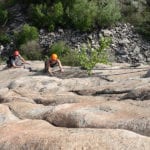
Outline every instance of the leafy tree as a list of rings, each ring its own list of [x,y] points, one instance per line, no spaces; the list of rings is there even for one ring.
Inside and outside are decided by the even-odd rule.
[[[107,27],[113,24],[121,18],[121,14],[120,11],[119,6],[116,0],[110,0],[112,1],[106,0],[102,0],[98,1],[98,7],[99,7],[97,15],[97,22],[99,26],[103,27]]]
[[[59,3],[55,3],[52,7],[49,7],[46,3],[33,5],[33,3],[30,7],[29,12],[30,20],[33,21],[34,25],[35,25],[40,28],[42,27],[46,27],[50,29],[51,30],[55,28],[55,25],[58,25],[62,23],[63,13],[64,13],[63,8],[63,6],[61,2],[57,2]]]
[[[0,43],[4,44],[9,43],[10,43],[11,39],[10,38],[7,34],[3,33],[0,33]]]
[[[2,5],[0,5],[0,25],[2,25],[7,21],[8,17],[8,11],[3,8],[2,9]]]
[[[150,10],[148,9],[144,11],[141,15],[141,17],[138,17],[137,20],[137,24],[135,28],[136,28],[139,33],[140,33],[146,38],[150,41],[150,18],[149,20],[150,16]]]
[[[97,7],[95,2],[86,0],[76,0],[72,7],[72,9],[67,8],[67,14],[75,28],[79,29],[83,31],[91,30],[89,29],[94,25],[95,21],[95,19],[97,12]]]
[[[38,38],[38,33],[37,28],[33,26],[29,26],[28,24],[25,24],[20,32],[16,32],[15,34],[16,40],[16,45],[19,46],[22,44],[24,44],[31,40],[34,40]]]
[[[62,22],[62,18],[64,13],[63,6],[61,2],[57,2],[59,3],[55,3],[52,8],[52,10],[51,17],[54,23],[57,24],[61,24]]]
[[[123,21],[131,23],[133,26],[134,24],[135,29],[146,38],[149,40],[150,40],[150,10],[149,1],[147,0],[147,3],[144,4],[143,1],[139,0],[136,1],[136,4],[134,1],[128,0],[128,4],[126,1],[121,1],[121,10]]]
[[[29,17],[30,19],[34,24],[35,25],[38,27],[42,27],[42,26],[44,27],[48,25],[50,21],[50,17],[49,19],[47,15],[48,13],[48,8],[46,4],[45,3],[43,4],[37,4],[35,5],[31,4],[29,10]]]

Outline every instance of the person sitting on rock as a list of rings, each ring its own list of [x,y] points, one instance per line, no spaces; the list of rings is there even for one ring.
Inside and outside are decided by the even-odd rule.
[[[9,60],[7,62],[7,67],[11,68],[9,67],[17,68],[21,68],[21,67],[25,65],[23,64],[28,64],[25,60],[20,54],[18,50],[15,50],[12,56],[9,56]]]
[[[64,72],[63,71],[63,70],[61,62],[58,58],[57,54],[52,54],[48,60],[46,61],[45,62],[45,72],[47,72],[52,76],[53,76],[55,71],[52,71],[52,68],[56,66],[59,66],[59,70],[56,71]]]

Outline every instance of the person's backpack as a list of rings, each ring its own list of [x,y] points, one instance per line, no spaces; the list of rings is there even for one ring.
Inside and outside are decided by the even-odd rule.
[[[11,56],[9,56],[7,62],[6,60],[7,66],[8,68],[12,67],[12,65],[11,60],[15,58],[14,57],[13,55]]]

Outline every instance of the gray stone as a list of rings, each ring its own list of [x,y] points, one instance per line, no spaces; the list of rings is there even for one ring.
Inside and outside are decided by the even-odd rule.
[[[104,37],[108,37],[112,36],[112,32],[109,30],[102,30],[101,32],[103,33]]]
[[[149,78],[150,76],[150,70],[146,71],[148,72],[142,77],[146,78]]]

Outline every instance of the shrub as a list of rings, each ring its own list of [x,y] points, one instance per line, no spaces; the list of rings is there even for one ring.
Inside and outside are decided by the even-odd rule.
[[[97,15],[97,22],[99,26],[103,27],[107,27],[114,24],[117,21],[121,18],[121,15],[118,3],[117,4],[116,0],[110,0],[112,1],[106,0],[102,0],[98,2],[98,7],[99,7]]]
[[[79,0],[76,0],[72,7],[72,9],[67,8],[67,14],[71,21],[74,27],[81,30],[82,31],[86,31],[90,30],[92,26],[94,26],[96,14],[97,14],[97,7],[95,2],[94,1],[82,0],[83,1]]]
[[[138,16],[137,21],[138,21],[136,25],[136,27],[137,31],[143,35],[143,36],[149,40],[150,40],[150,18],[149,20],[150,16],[150,10],[145,10],[141,15],[140,19]]]
[[[60,58],[67,54],[70,50],[70,47],[66,45],[67,44],[63,41],[60,41],[52,45],[48,52],[48,55],[51,55],[52,53],[56,53]]]
[[[35,4],[37,5],[32,4],[30,5],[29,12],[29,16],[30,20],[34,23],[34,25],[40,28],[41,27],[49,26],[48,25],[50,21],[50,18],[47,17],[48,9],[46,4],[45,3],[43,4]]]
[[[8,19],[8,11],[3,8],[2,7],[0,4],[0,25],[6,24],[5,23]]]
[[[55,25],[61,24],[62,23],[63,15],[64,11],[63,13],[63,6],[61,2],[57,2],[59,3],[53,3],[55,4],[51,7],[48,7],[48,5],[46,3],[33,5],[33,3],[30,7],[29,12],[29,16],[31,20],[36,26],[40,28],[42,27],[46,27],[51,31],[55,29]]]
[[[29,26],[28,24],[25,24],[20,32],[16,32],[15,35],[16,39],[16,43],[17,47],[18,47],[23,44],[27,43],[29,41],[34,40],[38,38],[38,32],[37,28],[33,26]]]
[[[108,59],[107,54],[105,49],[108,47],[111,41],[111,40],[106,38],[102,38],[100,42],[100,46],[101,44],[100,48],[96,49],[92,49],[90,43],[86,49],[86,47],[82,47],[80,50],[78,57],[80,64],[83,69],[87,70],[88,74],[90,75],[92,70],[97,63],[107,63],[108,61]]]
[[[0,43],[5,44],[10,43],[11,39],[10,38],[7,34],[3,33],[0,33]]]
[[[136,1],[136,3],[133,2],[135,1],[130,1],[130,3],[123,3],[122,7],[121,8],[122,12],[123,20],[130,23],[134,25],[138,32],[148,39],[149,41],[150,39],[150,23],[149,19],[150,17],[150,10],[148,5],[147,5],[148,3],[144,5],[142,2],[143,1]]]
[[[52,8],[52,12],[53,12],[51,17],[54,23],[57,24],[62,23],[62,17],[64,13],[63,8],[63,6],[61,2],[59,2],[55,4],[54,5]]]
[[[80,63],[78,57],[78,53],[76,49],[74,50],[69,51],[64,55],[62,55],[64,56],[60,58],[63,65],[72,66],[80,66]]]
[[[25,44],[21,45],[20,48],[21,53],[24,57],[25,58],[31,60],[41,60],[42,58],[42,51],[38,42],[34,40],[33,41],[29,41]]]

